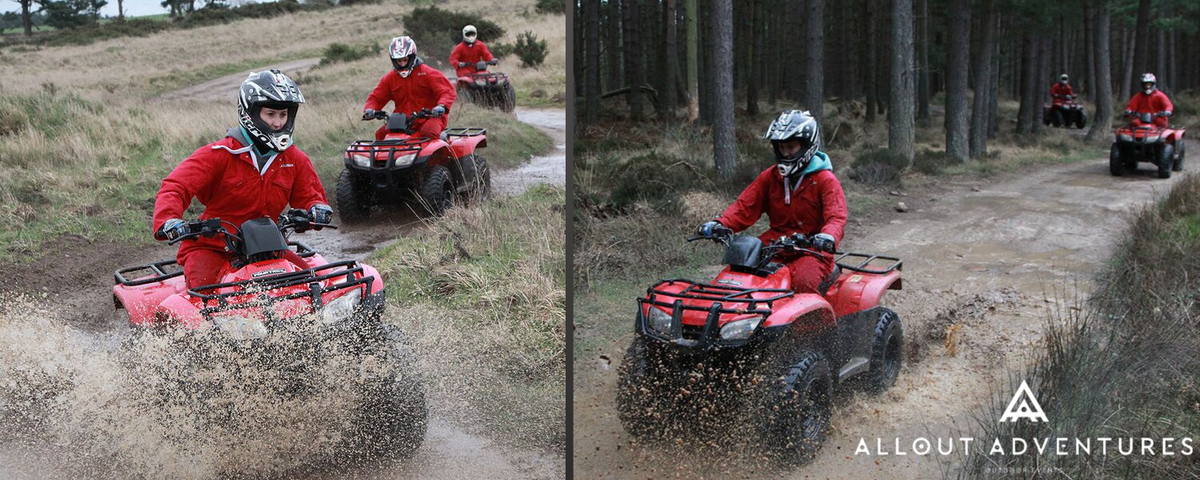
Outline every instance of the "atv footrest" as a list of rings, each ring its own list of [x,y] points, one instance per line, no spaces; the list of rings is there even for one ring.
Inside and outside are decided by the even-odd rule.
[[[477,136],[486,134],[486,128],[472,127],[467,127],[463,128],[450,128],[444,131],[447,137],[466,137]]]
[[[879,255],[866,254],[850,252],[844,252],[838,254],[835,260],[836,264],[843,269],[861,273],[876,274],[886,274],[896,270],[902,270],[902,262],[899,258]],[[886,262],[882,266],[872,265],[877,262]]]
[[[118,284],[125,286],[139,286],[162,281],[182,275],[184,271],[178,265],[176,259],[168,259],[142,265],[120,269],[115,272],[115,279]],[[151,276],[140,276],[137,278],[129,279],[130,274],[147,270],[151,272]],[[163,269],[174,265],[179,270],[168,271]]]
[[[306,297],[311,299],[314,311],[322,307],[322,294],[365,285],[364,296],[370,292],[375,276],[363,277],[363,268],[354,261],[340,261],[295,272],[266,276],[251,280],[207,285],[188,290],[189,294],[202,299],[205,306],[199,310],[205,318],[211,320],[212,313],[251,308],[261,308],[268,319],[272,314],[268,307],[278,302]],[[278,296],[262,295],[266,291],[296,286],[309,285],[309,290]],[[346,281],[327,287],[320,287],[321,281],[345,276]],[[239,303],[233,303],[229,300],[235,297],[245,297],[255,295],[255,299]],[[328,273],[317,273],[344,267],[345,269]],[[216,291],[230,288],[235,290],[222,293]],[[208,306],[211,301],[216,301],[216,306]]]

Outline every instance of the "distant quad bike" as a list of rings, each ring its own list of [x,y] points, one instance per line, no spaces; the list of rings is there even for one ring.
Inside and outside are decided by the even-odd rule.
[[[449,128],[436,139],[415,136],[411,121],[434,116],[428,109],[409,114],[378,112],[366,119],[386,119],[388,132],[383,141],[360,140],[353,142],[344,152],[344,169],[339,176],[336,189],[336,203],[342,219],[346,222],[368,218],[372,207],[389,202],[407,202],[425,215],[440,216],[460,200],[487,200],[491,191],[491,178],[486,159],[476,153],[476,148],[487,147],[486,128]]]
[[[1077,101],[1073,95],[1068,98],[1054,98],[1051,104],[1044,105],[1043,122],[1046,125],[1051,125],[1055,127],[1065,127],[1070,128],[1073,124],[1077,129],[1082,129],[1086,126],[1087,119],[1083,104]]]
[[[457,94],[460,99],[488,107],[498,107],[504,112],[512,112],[515,107],[515,90],[511,83],[507,74],[503,73],[493,73],[487,72],[488,62],[481,61],[476,64],[477,73],[469,76],[458,77],[456,85]]]
[[[1154,114],[1146,113],[1131,117],[1130,125],[1117,128],[1115,132],[1115,139],[1110,151],[1110,173],[1114,176],[1122,176],[1127,171],[1135,171],[1139,162],[1148,162],[1156,165],[1158,177],[1163,179],[1170,178],[1172,171],[1182,171],[1185,153],[1184,129],[1168,127],[1164,128],[1152,124]]]
[[[823,444],[830,423],[833,392],[856,377],[863,379],[867,389],[878,394],[895,384],[902,362],[903,330],[898,314],[878,304],[885,291],[901,289],[901,262],[898,258],[854,253],[838,253],[832,274],[821,284],[821,294],[797,294],[790,289],[791,267],[772,261],[778,254],[823,255],[813,250],[811,239],[797,234],[764,245],[757,237],[732,235],[728,229],[715,233],[712,239],[725,244],[724,268],[712,284],[683,279],[664,280],[651,286],[644,297],[638,298],[634,338],[618,371],[618,415],[625,429],[634,436],[661,436],[665,422],[696,417],[699,411],[717,411],[762,441],[762,446],[785,465],[808,462]]]
[[[235,259],[220,273],[220,283],[188,289],[182,271],[173,259],[120,269],[115,273],[114,300],[119,314],[126,314],[136,336],[182,331],[180,349],[204,350],[197,341],[218,341],[237,353],[239,365],[228,375],[237,375],[237,368],[277,369],[287,379],[278,394],[292,397],[305,394],[305,372],[317,367],[322,358],[338,351],[354,357],[378,359],[383,366],[353,387],[361,389],[361,402],[352,414],[353,432],[345,432],[341,452],[351,459],[386,460],[410,457],[423,442],[427,427],[427,409],[423,381],[399,329],[380,321],[385,299],[384,284],[375,268],[356,261],[330,262],[303,243],[286,239],[289,231],[302,232],[314,227],[337,228],[328,224],[314,224],[304,210],[291,210],[280,217],[278,224],[267,217],[249,220],[239,227],[216,218],[188,223],[189,233],[172,241],[172,245],[188,238],[221,236]],[[205,362],[203,355],[183,355],[190,362]]]

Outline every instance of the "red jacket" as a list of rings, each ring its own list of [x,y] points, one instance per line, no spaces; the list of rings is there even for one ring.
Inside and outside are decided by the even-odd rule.
[[[1050,92],[1053,98],[1065,98],[1066,95],[1074,95],[1072,88],[1069,85],[1058,82],[1053,85],[1050,89]]]
[[[1136,114],[1145,113],[1173,112],[1173,105],[1167,96],[1160,90],[1156,89],[1150,95],[1146,95],[1143,91],[1138,91],[1131,99],[1126,106],[1126,110],[1132,111]],[[1157,126],[1165,128],[1168,124],[1168,117],[1154,117],[1153,122]]]
[[[228,137],[200,148],[182,162],[163,180],[155,202],[153,221],[153,232],[157,233],[165,221],[174,218],[182,218],[193,197],[206,207],[199,219],[219,218],[238,226],[247,220],[263,217],[276,218],[287,205],[307,210],[316,204],[328,204],[322,185],[308,156],[295,145],[279,154],[267,164],[264,174],[260,174],[248,148],[244,148],[236,138]],[[224,240],[217,237],[183,241],[177,257],[183,258],[189,251],[200,248],[224,249]]]
[[[389,70],[381,79],[366,101],[364,109],[381,110],[390,102],[394,103],[394,112],[409,114],[425,108],[431,109],[437,105],[444,105],[448,112],[456,98],[455,90],[443,73],[423,63],[413,68],[407,78],[401,76],[394,70]]]
[[[769,216],[770,229],[758,237],[766,243],[793,233],[799,233],[809,236],[824,232],[833,237],[836,243],[840,244],[847,219],[847,207],[841,184],[830,170],[820,170],[803,176],[790,197],[790,205],[785,203],[785,193],[784,180],[776,166],[772,166],[760,174],[739,196],[735,202],[716,220],[736,232],[750,227],[765,213]]]
[[[492,61],[494,57],[483,42],[477,40],[473,45],[469,45],[465,42],[460,42],[453,50],[449,59],[451,68],[455,68],[456,74],[460,77],[472,75],[476,73],[476,63],[480,61]],[[467,62],[469,65],[465,67],[458,67],[460,62]]]

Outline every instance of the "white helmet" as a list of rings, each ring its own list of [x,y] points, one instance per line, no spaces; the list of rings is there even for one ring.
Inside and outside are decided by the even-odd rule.
[[[1069,78],[1067,74],[1066,75],[1065,73],[1060,76],[1060,83],[1066,84],[1067,83],[1068,83]]]
[[[466,43],[471,44],[475,42],[477,36],[477,32],[476,28],[472,25],[467,25],[462,29],[462,34]]]
[[[1148,95],[1152,94],[1156,88],[1156,76],[1152,73],[1146,73],[1142,75],[1141,82],[1143,89],[1144,93]],[[1145,87],[1147,83],[1152,84],[1148,87]]]

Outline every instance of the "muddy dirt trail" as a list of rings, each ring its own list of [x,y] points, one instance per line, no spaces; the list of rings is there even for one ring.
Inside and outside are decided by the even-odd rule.
[[[961,451],[939,463],[936,457],[911,454],[912,439],[961,436],[992,386],[1008,382],[1007,367],[1019,368],[1037,345],[1054,309],[1067,308],[1089,291],[1091,281],[1126,227],[1125,213],[1165,192],[1175,180],[1158,180],[1146,169],[1118,179],[1107,172],[1107,158],[1083,163],[1050,167],[990,180],[952,180],[890,199],[905,202],[911,209],[869,225],[857,225],[848,232],[844,249],[898,256],[904,260],[904,290],[887,294],[883,302],[899,313],[905,325],[906,361],[896,386],[879,397],[853,392],[837,403],[829,439],[812,464],[789,470],[771,470],[765,462],[750,460],[752,450],[736,446],[719,455],[711,455],[712,447],[697,445],[685,439],[645,444],[633,441],[622,429],[615,412],[617,366],[633,333],[617,338],[604,353],[613,363],[583,360],[575,363],[574,466],[590,478],[705,477],[848,478],[940,478],[943,470]],[[874,453],[877,438],[882,438],[887,456],[853,455],[860,439],[865,439]],[[894,439],[898,437],[909,455],[895,456]],[[625,310],[613,313],[613,321],[627,322]],[[947,349],[947,328],[954,324],[951,347]]]
[[[28,267],[3,269],[0,274],[0,297],[22,292],[52,305],[55,314],[71,327],[98,336],[112,336],[111,301],[112,272],[118,268],[173,257],[175,248],[159,244],[135,248],[115,243],[89,242],[81,238],[65,238],[56,252]],[[439,479],[478,478],[517,479],[540,479],[561,478],[566,466],[562,453],[511,445],[473,430],[470,418],[459,418],[451,412],[438,413],[436,407],[431,415],[427,439],[410,461],[386,467],[326,473],[302,478]],[[377,249],[432,220],[421,220],[406,210],[373,214],[371,221],[344,224],[338,229],[295,236],[332,259],[364,259]],[[516,109],[516,120],[531,124],[555,139],[556,147],[517,168],[493,170],[494,191],[500,195],[518,195],[536,184],[547,183],[560,186],[565,185],[565,109]],[[18,445],[0,435],[0,479],[72,478],[69,466],[56,463],[53,447]],[[241,72],[160,96],[156,101],[219,101],[227,99],[247,73]],[[318,60],[308,59],[276,65],[290,73],[311,68]],[[72,287],[64,292],[64,284]]]

